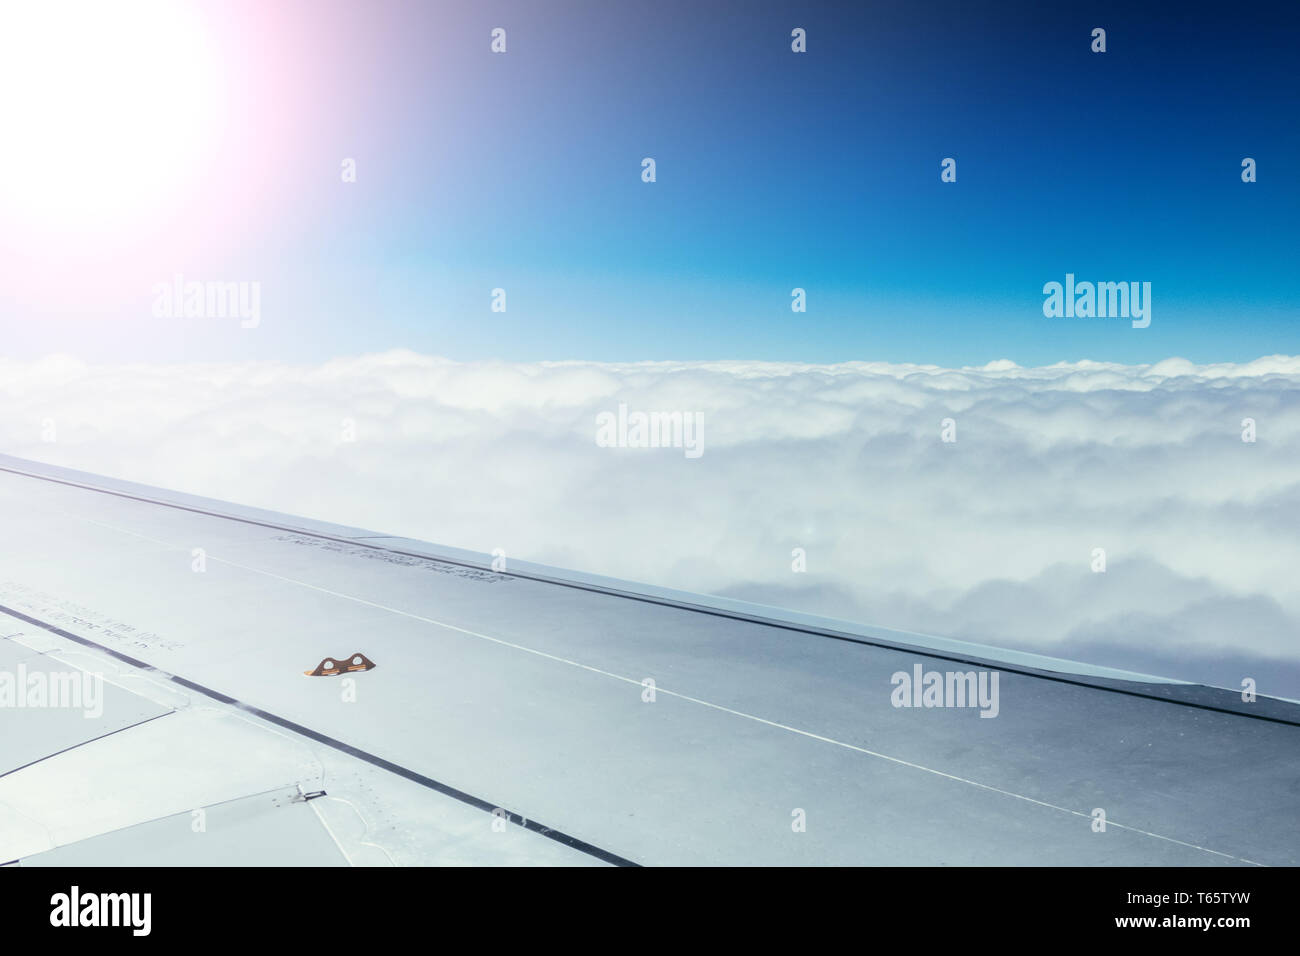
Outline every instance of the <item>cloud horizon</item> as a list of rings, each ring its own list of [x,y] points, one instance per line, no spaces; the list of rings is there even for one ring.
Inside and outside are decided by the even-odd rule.
[[[1005,360],[964,368],[873,362],[822,365],[738,360],[640,363],[457,361],[397,349],[307,365],[272,361],[104,365],[56,354],[36,361],[0,360],[0,448],[17,456],[230,501],[460,547],[690,591],[723,595],[833,617],[1022,649],[1232,687],[1251,677],[1261,693],[1300,698],[1300,595],[1291,580],[1300,555],[1300,357],[1273,355],[1242,363],[1194,364],[1178,357],[1142,366],[1083,360],[1026,368]],[[699,416],[702,453],[597,441],[597,422],[622,406],[634,411]]]

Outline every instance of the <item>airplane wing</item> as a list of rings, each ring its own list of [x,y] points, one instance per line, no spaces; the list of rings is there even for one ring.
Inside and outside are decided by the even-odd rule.
[[[0,470],[0,864],[480,865],[1057,864],[1263,865],[1300,863],[1300,704],[964,643],[830,621],[752,604],[647,587],[441,546],[2,457]]]

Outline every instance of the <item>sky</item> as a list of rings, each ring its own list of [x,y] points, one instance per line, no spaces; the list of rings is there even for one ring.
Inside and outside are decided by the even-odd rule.
[[[1293,287],[1300,242],[1298,25],[1294,4],[1217,5],[1118,3],[689,3],[659,2],[439,3],[417,0],[87,4],[55,0],[0,13],[0,99],[10,117],[0,174],[0,324],[4,354],[25,360],[59,352],[92,361],[323,360],[400,348],[467,361],[636,360],[890,361],[973,367],[1004,358],[1025,366],[1086,359],[1136,364],[1177,356],[1204,363],[1300,352]],[[1123,318],[1045,318],[1043,286],[1070,273],[1085,281],[1151,282],[1151,326],[1136,330]],[[155,314],[156,286],[182,280],[258,284],[259,322]],[[956,182],[941,182],[941,160],[956,159]],[[1242,182],[1242,158],[1255,159],[1257,182]],[[1106,29],[1106,52],[1092,53],[1094,27]],[[806,312],[791,311],[793,288],[806,290]],[[806,53],[791,51],[794,28],[806,30]],[[655,182],[642,181],[643,158],[655,159]],[[496,27],[505,29],[506,52],[491,51]],[[505,311],[491,310],[496,288],[506,290]]]

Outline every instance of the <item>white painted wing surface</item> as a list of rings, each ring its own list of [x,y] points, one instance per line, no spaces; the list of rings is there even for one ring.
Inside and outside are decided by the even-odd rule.
[[[1300,861],[1300,709],[1294,704],[1029,655],[855,625],[511,561],[504,573],[491,570],[491,557],[4,458],[0,460],[0,675],[24,673],[28,688],[82,674],[101,682],[97,708],[39,706],[29,697],[0,708],[0,863],[397,865],[1294,864]],[[997,715],[989,719],[978,706],[896,707],[894,676],[921,672],[998,674]],[[324,659],[358,652],[376,663],[373,670],[329,677],[304,676]]]

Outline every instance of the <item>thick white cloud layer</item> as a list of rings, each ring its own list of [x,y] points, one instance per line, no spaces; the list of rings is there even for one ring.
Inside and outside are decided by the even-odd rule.
[[[91,366],[61,356],[30,363],[0,362],[0,448],[12,454],[233,501],[484,551],[500,547],[515,557],[878,624],[1042,651],[1232,686],[1250,675],[1266,693],[1300,694],[1300,357],[1271,356],[1248,363],[1198,366],[1177,358],[1146,367],[1083,362],[1028,369],[1006,362],[961,369],[868,363],[817,366],[746,362],[662,363],[460,363],[398,351],[306,367],[266,362],[215,365]],[[595,442],[597,415],[628,410],[699,414],[703,455],[690,459],[681,448],[605,448]],[[794,548],[806,550],[807,573],[791,571]],[[1094,548],[1106,549],[1106,572],[1091,571]],[[1256,422],[1257,442],[1241,440],[1246,417]],[[956,442],[940,440],[945,418],[955,421]],[[42,428],[53,424],[56,442],[42,442]]]

